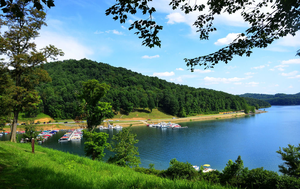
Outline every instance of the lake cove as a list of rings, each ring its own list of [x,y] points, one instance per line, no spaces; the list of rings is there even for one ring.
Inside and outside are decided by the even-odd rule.
[[[132,127],[132,131],[137,134],[139,141],[138,146],[142,164],[140,166],[145,167],[149,167],[150,162],[154,164],[156,169],[166,169],[169,165],[170,160],[175,158],[179,161],[186,162],[196,165],[210,164],[212,168],[222,171],[229,159],[236,160],[239,154],[242,157],[245,167],[254,168],[263,167],[268,170],[278,171],[278,165],[283,163],[276,151],[281,147],[287,147],[288,144],[296,145],[300,142],[299,138],[300,128],[300,106],[274,106],[266,109],[267,113],[229,119],[216,120],[193,122],[183,122],[179,124],[182,126],[188,126],[188,129],[165,129],[151,128],[144,126],[140,126]],[[58,143],[57,141],[65,132],[60,132],[48,140],[42,146],[84,156],[83,145],[84,141],[74,143]],[[110,140],[117,131],[103,131],[109,134]],[[105,160],[111,155],[108,151]]]

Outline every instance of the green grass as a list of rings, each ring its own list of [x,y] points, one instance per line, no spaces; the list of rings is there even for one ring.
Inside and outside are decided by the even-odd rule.
[[[47,118],[51,118],[50,116],[43,113],[38,114],[36,117],[32,118],[27,118],[23,117],[25,116],[25,113],[19,113],[18,120],[18,122],[27,122],[38,119]]]
[[[135,118],[152,119],[167,119],[175,117],[173,116],[160,111],[157,109],[153,109],[151,113],[150,110],[146,109],[145,110],[141,109],[138,109],[134,111],[129,113],[129,115],[122,114],[118,113],[118,114],[114,116],[114,119],[126,119]]]
[[[204,181],[171,180],[158,177],[152,175],[148,175],[136,172],[129,168],[124,168],[98,161],[92,161],[91,159],[46,148],[36,145],[35,150],[35,154],[31,153],[31,146],[28,144],[6,142],[0,141],[0,183],[1,189],[7,189],[11,188],[18,189],[41,188],[45,189],[62,188],[74,188],[78,189],[95,188],[107,189],[130,188],[182,188],[217,189],[226,188],[219,185],[212,185]]]

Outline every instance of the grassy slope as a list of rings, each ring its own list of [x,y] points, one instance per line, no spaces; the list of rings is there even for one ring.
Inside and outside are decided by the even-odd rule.
[[[35,154],[31,154],[31,146],[27,144],[4,142],[0,141],[0,185],[2,189],[15,188],[41,188],[45,189],[62,188],[74,188],[78,189],[95,188],[107,189],[116,188],[183,188],[216,189],[226,188],[218,185],[211,185],[205,182],[192,182],[184,180],[176,180],[174,181],[140,173],[135,172],[129,168],[124,168],[97,161],[93,161],[88,158],[82,157],[46,148],[36,145]]]
[[[145,110],[141,109],[139,109],[135,111],[129,113],[129,115],[126,115],[118,113],[118,114],[114,116],[114,119],[129,119],[133,118],[154,119],[159,119],[170,118],[174,117],[174,116],[167,114],[166,114],[162,112],[157,109],[153,109],[151,113],[150,110],[146,109]]]
[[[38,114],[35,118],[24,118],[25,113],[20,113],[18,117],[18,121],[21,122],[25,122],[38,119],[42,119],[47,118],[52,119],[50,116],[43,113]]]

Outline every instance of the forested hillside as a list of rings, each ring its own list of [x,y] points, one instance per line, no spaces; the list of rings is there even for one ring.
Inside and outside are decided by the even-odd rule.
[[[169,114],[183,117],[190,115],[223,111],[240,110],[244,108],[246,104],[245,98],[218,91],[210,90],[202,88],[195,88],[177,84],[171,83],[156,77],[145,76],[141,74],[123,68],[119,68],[85,59],[80,60],[66,60],[61,62],[49,63],[44,65],[44,69],[47,70],[52,79],[52,83],[46,83],[41,85],[37,88],[43,102],[40,106],[41,111],[55,118],[75,118],[77,115],[77,105],[76,94],[81,88],[81,82],[93,79],[109,84],[111,87],[107,95],[102,100],[111,103],[115,112],[119,112],[127,114],[136,108],[147,108],[152,109],[157,108]]]
[[[244,97],[248,97],[263,100],[268,102],[272,105],[300,105],[300,93],[294,94],[287,94],[279,93],[274,95],[260,94],[251,93],[247,93],[239,96]]]
[[[271,107],[271,104],[266,101],[253,98],[247,97],[242,97],[246,99],[247,104],[251,106],[255,106],[257,108],[264,108]]]

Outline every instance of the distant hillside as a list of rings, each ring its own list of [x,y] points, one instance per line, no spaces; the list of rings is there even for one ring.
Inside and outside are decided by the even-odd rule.
[[[272,107],[271,106],[271,104],[270,103],[266,101],[253,98],[247,97],[242,97],[245,98],[248,105],[257,107],[262,108]]]
[[[73,118],[77,115],[76,111],[77,105],[76,98],[76,94],[81,88],[81,82],[91,79],[96,79],[101,82],[108,83],[111,87],[106,97],[101,100],[111,103],[115,112],[120,112],[123,114],[127,114],[137,108],[142,108],[151,109],[156,108],[168,114],[183,117],[189,115],[193,115],[207,113],[216,113],[220,111],[225,111],[240,110],[244,108],[246,104],[245,99],[238,96],[229,94],[224,92],[217,91],[201,88],[195,88],[177,84],[171,83],[156,77],[145,76],[127,69],[114,67],[104,63],[100,63],[85,59],[80,60],[67,60],[60,62],[49,63],[44,65],[44,69],[47,70],[52,79],[52,83],[41,84],[37,89],[43,102],[40,107],[41,111],[55,118]]]
[[[279,93],[274,95],[264,94],[247,93],[239,96],[244,97],[246,97],[253,98],[266,101],[272,105],[300,105],[300,93],[294,94],[287,94]]]

